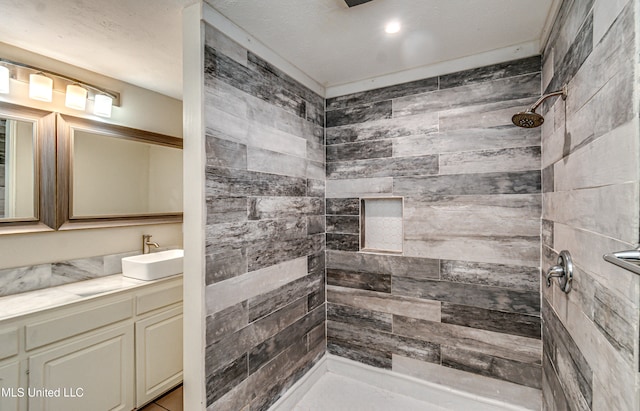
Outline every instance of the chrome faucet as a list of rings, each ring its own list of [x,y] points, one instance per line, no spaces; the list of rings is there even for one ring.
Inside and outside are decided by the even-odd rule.
[[[146,234],[142,236],[142,250],[143,254],[146,254],[151,252],[151,246],[155,246],[153,247],[158,248],[161,246],[156,242],[150,242],[152,235],[146,235]]]

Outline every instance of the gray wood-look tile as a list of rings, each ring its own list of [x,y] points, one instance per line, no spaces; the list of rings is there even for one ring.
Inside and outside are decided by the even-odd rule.
[[[329,303],[327,306],[327,320],[339,322],[346,324],[352,324],[362,328],[369,328],[383,331],[392,332],[392,314],[360,308],[356,308],[348,306]]]
[[[223,139],[217,138],[215,136],[207,135],[205,141],[205,146],[207,162],[207,166],[243,169],[247,170],[247,145]]]
[[[530,315],[511,313],[501,311],[491,310],[463,305],[447,303],[443,303],[441,310],[441,322],[446,323],[510,334],[533,338],[541,339],[541,321],[539,315]]]
[[[359,251],[359,246],[360,236],[356,234],[329,233],[328,233],[326,235],[326,247],[328,250]]]
[[[225,336],[236,332],[245,327],[249,324],[249,312],[247,306],[247,301],[243,301],[233,306],[227,308],[217,313],[212,314],[206,318],[206,344],[210,345],[220,340]]]
[[[324,234],[315,234],[313,235],[307,235],[306,238],[298,238],[290,240],[272,239],[268,241],[257,242],[247,246],[248,270],[253,271],[287,261],[317,253],[325,249],[325,238]]]
[[[354,253],[339,251],[327,251],[327,268],[350,271],[354,271],[377,274],[391,274],[395,276],[405,276],[417,278],[429,278],[438,279],[440,275],[439,266],[439,260],[435,259],[366,253]]]
[[[439,169],[438,164],[438,156],[434,155],[397,158],[384,158],[361,160],[330,162],[326,164],[327,178],[332,179],[343,179],[364,178],[387,177],[414,176],[431,175],[437,174]]]
[[[412,195],[427,194],[450,195],[495,194],[524,194],[541,193],[540,171],[532,171],[516,172],[469,174],[410,177],[399,177],[393,179],[393,193],[397,195]]]
[[[563,57],[558,56],[558,60],[554,59],[554,75],[550,83],[544,93],[552,91],[558,90],[565,84],[569,82],[580,68],[593,49],[593,17],[591,13],[586,19],[585,22],[578,33],[573,42]]]
[[[441,260],[441,279],[446,281],[499,287],[517,290],[524,290],[535,292],[539,291],[539,278],[540,270],[536,267],[519,266],[513,265],[484,263],[454,260]]]
[[[248,199],[245,197],[229,197],[207,196],[206,200],[207,212],[207,225],[214,224],[247,221],[248,213]]]
[[[314,197],[318,197],[325,198],[325,181],[324,180],[307,179],[307,196]]]
[[[593,392],[593,372],[591,367],[571,336],[545,299],[543,299],[542,309],[543,331],[545,347],[545,352],[556,369],[560,363],[569,372],[562,372],[558,376],[570,403],[586,407],[591,408]]]
[[[326,220],[324,215],[317,216],[307,216],[307,234],[309,235],[325,233],[326,231]]]
[[[334,110],[326,112],[326,127],[328,128],[358,123],[362,123],[375,120],[392,118],[392,103],[389,99],[388,101],[383,101],[365,104],[360,106]]]
[[[541,241],[543,245],[552,248],[554,247],[554,222],[546,219],[542,219]]]
[[[554,176],[554,165],[550,165],[542,169],[542,175],[541,173],[542,183],[542,192],[544,193],[551,192],[555,191]]]
[[[301,339],[309,332],[325,321],[325,307],[323,305],[310,312],[294,323],[283,329],[273,336],[259,344],[249,351],[249,370],[251,374],[275,357],[285,349]]]
[[[511,120],[514,113],[522,111],[535,102],[536,98],[525,98],[523,99],[511,100],[500,102],[456,108],[439,112],[439,131],[464,130],[482,129],[499,127],[502,128],[510,127],[515,128]]]
[[[540,90],[541,73],[536,73],[504,78],[486,82],[475,83],[457,87],[437,90],[421,95],[415,95],[393,99],[393,118],[402,117],[427,112],[442,111],[460,107],[491,103],[499,101],[523,99],[539,95]]]
[[[292,301],[300,300],[304,297],[315,291],[319,290],[324,281],[324,276],[320,273],[314,273],[300,279],[288,283],[277,289],[249,299],[247,302],[248,306],[248,318],[251,322],[280,309],[286,306]]]
[[[570,411],[571,409],[561,384],[555,371],[546,353],[543,356],[543,362],[542,367],[543,371],[542,380],[542,388],[543,402],[547,409],[562,411]]]
[[[387,293],[391,292],[391,274],[380,274],[352,271],[348,271],[330,268],[327,268],[327,283],[328,285],[352,288],[363,290],[375,291]]]
[[[357,347],[371,347],[378,351],[385,353],[385,357],[390,357],[391,354],[398,354],[407,357],[417,359],[428,362],[440,362],[440,345],[421,340],[407,336],[394,334],[379,330],[368,328],[353,324],[347,324],[336,321],[327,320],[327,336],[330,343],[340,345],[345,343]]]
[[[389,177],[379,177],[377,178],[360,178],[352,179],[330,180],[326,180],[326,196],[332,198],[348,198],[374,196],[391,196],[393,188],[393,178]]]
[[[247,151],[247,169],[251,171],[297,177],[307,177],[307,171],[308,161],[303,158],[257,148],[249,147]]]
[[[326,218],[326,229],[327,233],[359,234],[360,228],[360,220],[359,216],[334,216],[328,215]]]
[[[326,147],[326,162],[343,161],[348,161],[364,159],[391,157],[393,152],[391,139],[384,140],[368,141],[351,143],[330,145]]]
[[[540,365],[529,364],[492,356],[474,351],[451,347],[444,345],[441,347],[442,365],[453,368],[477,374],[499,379],[534,388],[541,388],[541,382],[542,370]]]
[[[602,286],[595,287],[594,304],[594,322],[596,326],[612,345],[629,364],[633,364],[634,360],[634,344],[637,337],[633,331],[633,324],[637,324],[639,316],[638,307],[618,297]]]
[[[540,170],[541,152],[540,146],[535,146],[531,147],[524,147],[477,151],[473,152],[451,153],[439,155],[439,174],[465,174],[489,172],[508,172],[534,170]]]
[[[326,129],[326,145],[346,143],[359,141],[378,140],[399,137],[417,135],[423,135],[436,132],[438,131],[438,113],[426,113],[418,115],[393,119],[384,119],[353,124],[337,127],[331,127]]]
[[[478,352],[497,357],[529,364],[541,364],[542,344],[540,340],[524,337],[444,323],[421,320],[397,315],[393,316],[393,329],[395,334],[407,336],[436,344]]]
[[[540,228],[541,198],[540,194],[478,195],[405,197],[404,220],[411,223],[405,226],[404,234],[406,240],[427,239],[436,238],[441,235],[448,237],[461,236],[497,237],[520,236],[539,236]]]
[[[221,250],[213,250],[205,255],[205,277],[207,285],[215,283],[244,274],[248,272],[248,265],[246,249],[242,248],[235,249],[229,248]]]
[[[345,215],[358,216],[360,213],[360,200],[357,198],[326,198],[326,215]]]
[[[327,99],[326,106],[326,110],[331,110],[348,107],[361,105],[365,103],[387,100],[412,94],[418,94],[438,89],[438,77],[433,77],[381,88],[354,93],[347,95]]]
[[[324,215],[325,209],[325,204],[323,199],[315,197],[250,197],[248,200],[248,220],[254,220],[280,218],[292,218],[301,216],[320,215]]]
[[[206,172],[206,194],[209,196],[304,196],[306,192],[307,180],[302,178],[265,173],[250,171],[236,170],[223,168],[207,167]]]
[[[227,223],[207,225],[205,230],[206,234],[206,244],[207,248],[230,246],[236,248],[241,248],[247,246],[247,244],[259,241],[267,241],[276,237],[279,241],[291,239],[304,238],[307,236],[306,218],[294,217],[286,219],[269,219],[241,222]]]
[[[433,280],[394,276],[392,280],[392,294],[403,296],[422,298],[494,310],[533,315],[540,313],[540,297],[536,292],[524,291],[493,287]]]
[[[439,322],[441,318],[441,302],[393,295],[386,293],[369,291],[329,285],[327,288],[327,302],[375,311],[431,321]]]
[[[453,73],[439,76],[439,88],[442,89],[461,86],[474,83],[489,81],[532,73],[541,71],[541,56],[535,56],[527,58],[511,61]]]
[[[245,354],[219,369],[207,377],[206,383],[207,405],[211,404],[220,398],[229,391],[241,381],[247,378],[248,374],[248,357],[246,353]]]
[[[374,346],[365,346],[353,344],[352,342],[343,341],[334,336],[327,336],[327,349],[329,353],[345,358],[375,367],[390,370],[392,369],[392,358],[390,353],[379,350]]]
[[[478,128],[446,131],[427,134],[393,138],[393,157],[401,157],[471,151],[490,150],[495,150],[509,148],[539,146],[541,142],[541,133],[539,128],[525,129],[513,127],[506,127],[502,128]]]

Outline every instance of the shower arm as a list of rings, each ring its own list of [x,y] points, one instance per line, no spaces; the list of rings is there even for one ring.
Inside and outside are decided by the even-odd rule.
[[[567,94],[567,87],[568,86],[564,85],[561,90],[549,93],[540,97],[528,110],[530,112],[535,112],[536,109],[548,98],[555,96],[561,95],[563,100],[566,100]]]

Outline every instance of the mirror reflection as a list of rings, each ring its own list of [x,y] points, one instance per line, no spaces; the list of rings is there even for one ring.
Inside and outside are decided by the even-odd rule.
[[[36,124],[32,121],[14,119],[6,117],[0,117],[0,220],[28,220],[37,218],[37,212],[36,205],[38,200],[37,193],[36,166]]]
[[[111,217],[141,215],[170,214],[182,212],[182,149],[132,139],[120,138],[85,129],[72,129],[71,206],[71,218]]]

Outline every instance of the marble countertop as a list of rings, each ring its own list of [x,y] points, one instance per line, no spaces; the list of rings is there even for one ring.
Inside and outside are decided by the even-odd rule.
[[[99,278],[72,283],[54,287],[1,297],[0,298],[0,321],[3,321],[28,314],[58,307],[76,302],[136,288],[142,287],[182,276],[182,274],[151,281],[144,281],[125,277],[121,274],[117,274]]]

